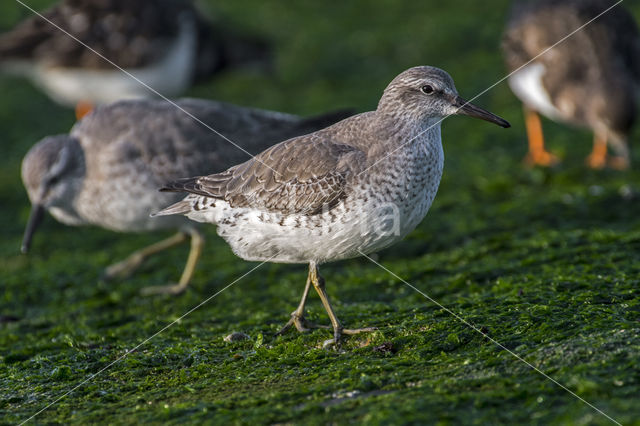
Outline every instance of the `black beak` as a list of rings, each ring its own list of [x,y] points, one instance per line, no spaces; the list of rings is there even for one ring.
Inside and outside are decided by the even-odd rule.
[[[44,216],[45,209],[43,205],[39,204],[33,204],[28,222],[25,231],[22,242],[21,251],[24,255],[27,253],[30,247],[32,238],[35,231],[38,226],[41,222]]]
[[[469,116],[482,119],[493,123],[505,128],[511,127],[509,123],[505,120],[471,103],[466,101],[462,97],[457,96],[454,101],[453,105],[458,108],[458,114],[468,115]]]

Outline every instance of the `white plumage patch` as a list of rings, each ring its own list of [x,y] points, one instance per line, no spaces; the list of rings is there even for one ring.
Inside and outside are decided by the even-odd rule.
[[[533,62],[518,71],[509,77],[508,82],[513,92],[529,107],[552,119],[561,119],[561,114],[552,101],[543,84],[542,79],[546,72],[545,66],[540,63]]]

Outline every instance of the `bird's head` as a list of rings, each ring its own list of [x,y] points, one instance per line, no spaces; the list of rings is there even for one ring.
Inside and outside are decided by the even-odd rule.
[[[464,100],[459,96],[452,79],[449,74],[438,68],[427,66],[419,66],[408,69],[396,77],[386,88],[378,106],[377,111],[400,118],[406,117],[412,120],[417,120],[427,125],[432,125],[451,115],[460,114],[482,119],[506,128],[511,126],[508,122],[497,116]]]
[[[43,217],[45,210],[51,210],[57,218],[63,222],[71,224],[79,222],[71,204],[78,189],[79,183],[84,175],[84,162],[81,148],[77,140],[67,135],[59,135],[45,138],[30,149],[22,163],[22,178],[32,205],[30,217],[24,235],[21,252],[26,253],[29,249],[33,234]]]

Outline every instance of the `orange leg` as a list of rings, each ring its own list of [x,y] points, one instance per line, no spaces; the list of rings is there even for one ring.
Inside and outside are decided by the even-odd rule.
[[[610,156],[607,162],[608,166],[614,169],[621,170],[627,170],[630,166],[630,154],[627,142],[627,136],[625,135],[621,137],[620,136],[616,137],[612,135],[609,135],[607,142],[611,147],[615,153],[615,156]]]
[[[524,109],[527,132],[529,144],[529,153],[525,159],[525,163],[531,166],[539,165],[544,166],[550,166],[555,164],[559,161],[557,157],[545,150],[541,121],[539,116],[536,112],[526,107]]]
[[[605,167],[607,162],[607,141],[606,137],[603,137],[596,134],[594,138],[593,150],[586,160],[588,166],[594,169],[601,169]]]
[[[83,101],[81,101],[77,103],[75,110],[76,118],[77,120],[81,120],[84,116],[88,114],[93,110],[94,106],[89,102]]]

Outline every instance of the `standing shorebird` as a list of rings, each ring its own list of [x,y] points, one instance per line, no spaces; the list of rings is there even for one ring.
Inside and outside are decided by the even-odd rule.
[[[235,254],[246,260],[309,264],[309,274],[301,302],[282,332],[294,325],[301,332],[313,326],[304,319],[304,307],[311,283],[318,293],[332,323],[335,338],[325,343],[338,343],[342,334],[353,334],[373,329],[344,329],[336,317],[325,291],[324,281],[318,273],[318,264],[359,256],[390,246],[412,231],[425,216],[436,194],[442,172],[444,160],[439,122],[451,114],[465,114],[509,127],[506,121],[461,99],[450,76],[438,68],[423,66],[412,68],[400,74],[386,88],[376,110],[354,116],[317,132],[285,141],[270,148],[248,161],[217,174],[174,181],[163,187],[164,191],[185,191],[191,193],[183,200],[159,212],[158,216],[182,214],[196,221],[216,224],[220,235],[229,243]]]
[[[56,101],[64,105],[75,106],[78,117],[89,111],[93,104],[103,104],[129,98],[150,98],[154,94],[134,79],[126,75],[76,40],[85,44],[163,95],[170,97],[180,94],[190,86],[194,80],[201,80],[227,67],[247,63],[265,63],[268,57],[268,49],[263,42],[235,35],[212,26],[202,17],[188,0],[62,0],[59,4],[44,12],[43,16],[66,32],[60,30],[39,16],[34,16],[21,23],[13,30],[0,36],[0,69],[29,77]]]
[[[533,1],[518,1],[514,4],[503,38],[502,46],[507,66],[514,74],[509,77],[510,88],[524,104],[529,146],[529,153],[525,161],[532,165],[552,165],[559,160],[545,149],[542,129],[538,112],[554,120],[592,129],[594,133],[594,149],[586,161],[590,167],[601,168],[607,165],[620,169],[628,168],[630,163],[627,139],[637,114],[638,91],[640,87],[640,37],[634,19],[620,4],[603,13],[614,4],[614,0],[537,0]],[[617,154],[607,162],[607,145]]]
[[[160,194],[156,189],[168,180],[216,169],[220,171],[249,157],[241,149],[165,101],[132,100],[99,107],[75,125],[69,134],[47,137],[32,148],[22,162],[22,177],[32,204],[32,211],[24,236],[22,251],[27,252],[36,228],[46,209],[60,222],[70,225],[94,225],[121,232],[140,232],[161,229],[182,229],[177,235],[134,253],[128,258],[107,268],[105,278],[111,278],[132,272],[150,255],[184,241],[191,235],[191,250],[186,267],[178,284],[162,287],[148,287],[144,293],[180,293],[185,289],[191,278],[203,244],[203,238],[190,221],[181,217],[150,218],[149,214],[181,198],[178,194]],[[305,119],[286,114],[240,107],[213,101],[186,99],[176,102],[180,107],[252,153],[259,152],[277,141],[317,130],[348,116],[346,111]]]

